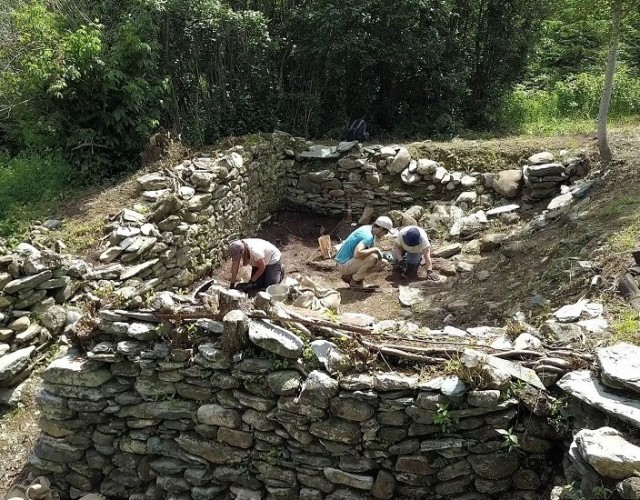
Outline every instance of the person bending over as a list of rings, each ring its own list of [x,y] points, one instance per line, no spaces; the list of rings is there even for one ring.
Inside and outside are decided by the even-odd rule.
[[[423,258],[427,269],[427,279],[431,281],[439,281],[433,270],[431,256],[431,245],[426,233],[422,228],[415,226],[408,226],[401,229],[398,233],[393,247],[394,253],[394,258],[397,268],[402,271],[404,276],[411,278],[418,278],[418,269]]]
[[[342,244],[335,258],[336,259],[342,280],[348,283],[350,287],[357,288],[362,288],[364,285],[364,278],[368,275],[375,264],[384,256],[379,247],[374,246],[376,239],[381,237],[388,233],[394,228],[391,219],[385,216],[381,216],[371,225],[362,226],[353,231]]]
[[[231,273],[231,278],[230,282],[232,287],[236,286],[238,273],[241,262],[243,266],[250,265],[252,269],[251,276],[248,288],[263,290],[271,285],[280,283],[284,276],[284,270],[282,265],[281,254],[278,248],[271,243],[262,239],[254,238],[248,238],[246,239],[236,240],[230,243],[228,253],[232,260]]]

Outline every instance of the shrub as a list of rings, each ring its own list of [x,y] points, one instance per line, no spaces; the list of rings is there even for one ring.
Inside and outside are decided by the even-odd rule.
[[[60,201],[69,195],[74,184],[74,170],[71,165],[58,157],[41,157],[33,155],[17,157],[10,160],[7,155],[0,155],[0,236],[4,237],[19,236],[27,227],[30,220],[51,216],[57,208]]]

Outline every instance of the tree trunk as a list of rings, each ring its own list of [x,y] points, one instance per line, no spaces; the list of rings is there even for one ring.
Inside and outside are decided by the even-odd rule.
[[[607,125],[610,101],[613,89],[613,81],[616,65],[618,47],[622,14],[622,8],[623,0],[613,0],[612,11],[612,27],[610,45],[603,89],[599,110],[597,135],[598,139],[598,147],[602,161],[606,164],[610,163],[612,159],[612,154],[608,143],[607,130]]]

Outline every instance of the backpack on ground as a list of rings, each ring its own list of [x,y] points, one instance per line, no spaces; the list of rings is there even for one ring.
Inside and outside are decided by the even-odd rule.
[[[345,135],[345,140],[350,141],[364,141],[369,139],[369,132],[367,128],[366,122],[362,119],[355,119],[349,127]]]

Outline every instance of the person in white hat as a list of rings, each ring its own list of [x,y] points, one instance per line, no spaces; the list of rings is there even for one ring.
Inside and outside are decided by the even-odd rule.
[[[373,224],[362,226],[353,231],[342,244],[335,258],[343,281],[349,283],[350,287],[357,288],[363,287],[364,278],[383,256],[382,250],[375,246],[376,239],[381,237],[393,230],[393,224],[390,217],[382,216],[377,218]]]
[[[404,276],[412,278],[417,278],[418,274],[418,269],[423,258],[427,271],[427,279],[433,281],[439,281],[433,270],[431,256],[431,245],[425,230],[417,226],[408,226],[401,229],[397,234],[393,249],[394,253],[394,258],[397,268],[402,270]]]

